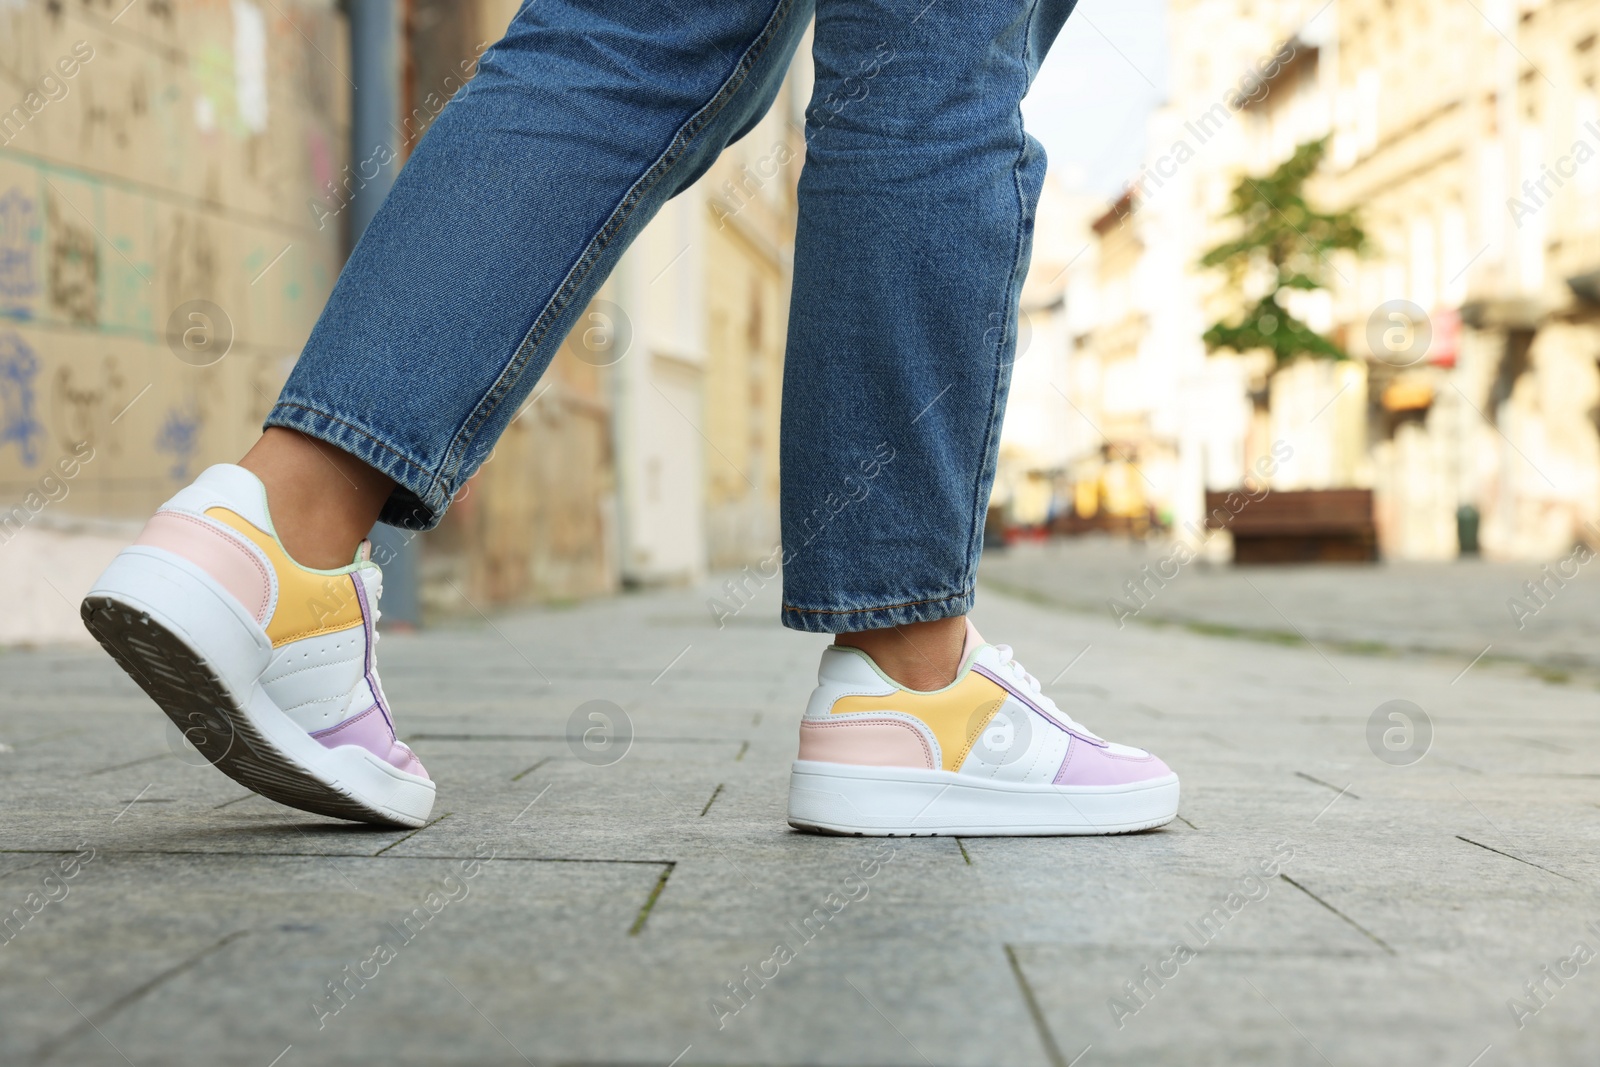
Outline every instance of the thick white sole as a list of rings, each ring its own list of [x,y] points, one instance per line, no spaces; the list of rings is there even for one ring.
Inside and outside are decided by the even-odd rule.
[[[1138,784],[1118,786],[1063,786],[998,782],[941,770],[861,766],[798,760],[792,766],[788,822],[795,828],[812,832],[877,836],[957,835],[962,836],[1030,836],[1119,834],[1154,828],[1171,821],[1178,814],[1179,780],[1175,774]]]
[[[87,629],[210,762],[233,780],[267,798],[301,810],[349,820],[415,827],[423,825],[432,809],[436,788],[431,780],[404,772],[360,746],[324,747],[277,706],[258,683],[273,654],[268,636],[242,606],[207,574],[179,556],[156,548],[134,545],[118,555],[84,599],[80,612]]]

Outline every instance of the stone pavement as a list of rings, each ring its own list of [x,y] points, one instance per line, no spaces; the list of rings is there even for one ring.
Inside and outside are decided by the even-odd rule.
[[[1471,568],[1253,573],[1188,570],[1160,595],[1230,605],[1244,625],[1135,625],[1045,602],[1105,577],[1090,553],[1013,553],[985,564],[995,580],[1028,598],[983,592],[975,619],[992,638],[1008,641],[1070,713],[1111,737],[1155,748],[1184,776],[1182,819],[1159,832],[1104,839],[834,839],[791,833],[782,820],[796,722],[823,638],[780,630],[773,585],[718,631],[699,591],[651,593],[384,638],[382,668],[404,732],[441,784],[435,822],[413,833],[340,825],[255,800],[181,749],[142,694],[98,652],[58,648],[0,654],[0,918],[0,1063],[77,1065],[556,1064],[1189,1065],[1580,1064],[1600,1055],[1600,799],[1594,693],[1573,676],[1560,685],[1490,654],[1464,672],[1472,645],[1414,653],[1454,601]],[[1387,648],[1321,640],[1361,616],[1356,581],[1373,596]],[[1390,700],[1411,700],[1413,732],[1369,744],[1369,720]],[[609,744],[568,745],[569,720],[599,709],[614,720]],[[1221,585],[1247,576],[1291,619],[1233,601]],[[1296,627],[1305,640],[1239,639]]]

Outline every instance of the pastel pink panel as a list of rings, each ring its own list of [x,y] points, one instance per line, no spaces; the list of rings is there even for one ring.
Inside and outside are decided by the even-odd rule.
[[[136,545],[155,547],[174,553],[201,568],[239,601],[255,618],[257,622],[264,625],[271,592],[270,576],[266,566],[255,552],[240,539],[201,517],[173,511],[159,511],[151,518],[135,541]]]
[[[802,722],[800,730],[799,760],[873,766],[908,767],[926,769],[934,769],[933,754],[926,740],[916,728],[902,721],[890,719],[833,722]]]

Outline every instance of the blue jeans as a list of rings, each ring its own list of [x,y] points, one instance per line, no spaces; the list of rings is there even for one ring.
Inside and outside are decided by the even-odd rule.
[[[466,88],[440,113],[356,247],[269,419],[350,452],[399,483],[382,519],[408,528],[429,529],[490,451],[627,245],[667,199],[686,188],[767,111],[815,8],[815,95],[808,111],[780,427],[783,623],[799,630],[841,633],[960,615],[969,611],[1015,345],[1017,308],[1046,161],[1039,145],[1022,131],[1019,103],[1075,0],[674,0],[659,6],[600,0],[535,0],[523,7]]]

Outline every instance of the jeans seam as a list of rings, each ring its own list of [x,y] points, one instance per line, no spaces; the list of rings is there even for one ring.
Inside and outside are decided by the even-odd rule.
[[[799,614],[826,614],[830,615],[866,613],[891,610],[899,608],[944,602],[964,598],[971,595],[974,591],[970,586],[966,591],[945,596],[892,604],[845,609],[806,609],[784,604],[782,610]]]
[[[479,429],[513,388],[555,320],[565,311],[573,296],[649,192],[679,163],[695,140],[743,85],[777,35],[778,28],[793,6],[793,0],[778,0],[769,18],[715,94],[680,126],[671,142],[623,196],[540,313],[504,369],[455,434],[434,481],[449,483],[459,470]]]

